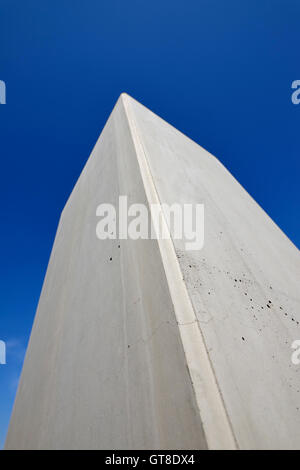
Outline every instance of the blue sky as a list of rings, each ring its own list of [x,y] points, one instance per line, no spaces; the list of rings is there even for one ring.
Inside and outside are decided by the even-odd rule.
[[[148,2],[134,0],[26,0],[0,0],[0,79],[7,83],[7,105],[0,105],[1,158],[0,189],[1,218],[0,247],[1,254],[0,275],[0,339],[7,341],[7,365],[0,365],[0,447],[4,439],[25,351],[60,213],[119,94],[124,90],[218,157],[296,245],[300,247],[299,197],[300,105],[291,104],[292,81],[300,78],[299,40],[300,0],[152,0]]]

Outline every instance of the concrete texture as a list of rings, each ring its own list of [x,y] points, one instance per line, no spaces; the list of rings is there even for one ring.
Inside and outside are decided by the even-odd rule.
[[[300,380],[298,367],[291,363],[291,343],[300,337],[299,293],[300,259],[298,250],[228,172],[217,159],[127,95],[121,95],[62,213],[33,328],[6,441],[6,449],[143,449],[226,448],[259,449],[300,448]],[[181,240],[98,240],[95,233],[97,206],[103,202],[118,205],[118,195],[128,195],[128,203],[205,203],[205,245],[201,251],[187,251]]]

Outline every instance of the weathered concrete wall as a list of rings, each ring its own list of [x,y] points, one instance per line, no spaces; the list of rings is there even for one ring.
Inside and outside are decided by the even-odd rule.
[[[291,343],[300,337],[299,295],[300,261],[299,252],[272,221],[213,156],[126,95],[122,95],[103,131],[62,213],[41,296],[21,378],[5,448],[104,448],[300,448],[300,371],[291,362]],[[187,251],[180,240],[97,240],[96,235],[96,208],[102,201],[117,205],[119,194],[128,195],[129,203],[205,203],[205,245],[201,251]]]

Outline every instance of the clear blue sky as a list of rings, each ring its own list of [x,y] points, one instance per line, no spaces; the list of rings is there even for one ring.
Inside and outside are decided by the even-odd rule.
[[[0,365],[0,447],[4,440],[19,375],[60,213],[71,190],[119,94],[124,90],[218,157],[298,247],[300,243],[299,200],[300,106],[291,103],[291,82],[300,78],[299,39],[300,0],[154,0],[148,1],[134,0],[0,0],[0,78],[7,84],[7,105],[0,105],[1,159],[1,191],[0,339],[7,341],[7,365]]]

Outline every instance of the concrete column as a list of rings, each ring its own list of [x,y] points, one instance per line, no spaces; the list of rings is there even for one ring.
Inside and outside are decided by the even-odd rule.
[[[300,385],[299,368],[291,362],[293,340],[300,339],[299,291],[300,257],[297,249],[216,158],[124,93],[119,99],[63,211],[60,220],[28,348],[6,442],[6,448],[29,449],[211,449],[226,448],[259,449],[300,448]],[[190,251],[181,239],[115,239],[99,240],[96,235],[96,208],[102,203],[118,204],[120,195],[128,196],[128,204],[142,203],[149,208],[151,204],[205,204],[205,241],[202,249]],[[163,222],[169,230],[167,218]]]

